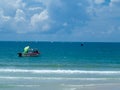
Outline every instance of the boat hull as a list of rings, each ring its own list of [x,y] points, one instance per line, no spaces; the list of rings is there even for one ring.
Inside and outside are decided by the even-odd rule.
[[[22,53],[18,53],[18,56],[21,57],[35,57],[39,56],[39,53],[25,53],[27,54]]]

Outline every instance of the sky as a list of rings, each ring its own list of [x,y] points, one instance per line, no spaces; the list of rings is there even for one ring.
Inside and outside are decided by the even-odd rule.
[[[95,42],[120,42],[120,0],[0,0],[0,41],[66,41]]]

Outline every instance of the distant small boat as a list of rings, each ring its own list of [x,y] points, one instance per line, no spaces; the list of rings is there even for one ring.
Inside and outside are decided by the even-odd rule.
[[[81,42],[81,46],[84,46],[83,42],[82,44]]]
[[[22,52],[18,53],[19,58],[20,57],[35,57],[40,55],[40,52],[38,50],[34,49],[31,49],[26,53],[23,52],[21,53]]]

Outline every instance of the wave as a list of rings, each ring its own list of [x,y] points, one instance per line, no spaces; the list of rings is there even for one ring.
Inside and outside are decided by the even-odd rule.
[[[62,86],[75,87],[88,87],[99,86],[103,86],[101,87],[105,86],[109,86],[107,87],[111,86],[115,86],[114,85],[118,87],[119,87],[120,83],[107,83],[97,84],[94,83],[90,84],[82,84],[76,85],[70,84],[64,85],[66,84],[62,84]]]
[[[21,80],[25,79],[26,80],[78,80],[82,81],[80,80],[91,81],[99,81],[112,80],[120,80],[120,78],[73,78],[59,77],[21,77],[11,76],[13,77],[9,76],[0,76],[0,79],[5,79],[18,80],[18,79]]]
[[[39,70],[25,69],[0,69],[0,72],[4,72],[9,73],[7,72],[16,73],[33,73],[44,74],[48,73],[46,74],[120,74],[120,71],[94,71],[80,70]]]

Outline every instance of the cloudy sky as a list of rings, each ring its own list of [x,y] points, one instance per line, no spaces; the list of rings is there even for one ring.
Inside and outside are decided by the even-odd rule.
[[[34,41],[38,41],[36,40],[43,41],[76,41],[103,42],[120,42],[120,0],[0,0],[0,40],[21,41],[30,41],[28,40]]]

